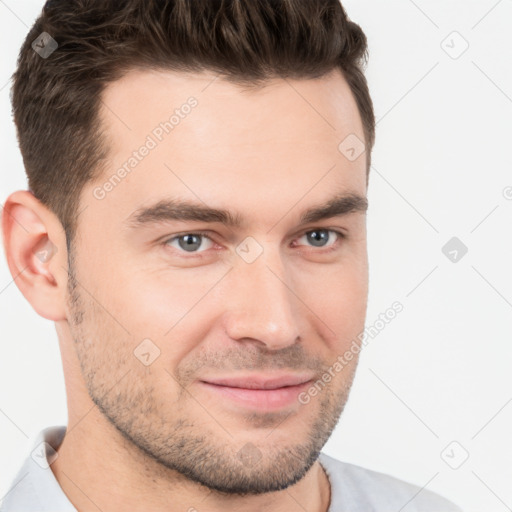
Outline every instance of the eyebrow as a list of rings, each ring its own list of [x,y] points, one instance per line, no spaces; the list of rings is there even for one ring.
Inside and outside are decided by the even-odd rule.
[[[187,200],[167,199],[150,206],[137,209],[125,220],[125,224],[134,229],[144,226],[162,222],[179,221],[198,221],[208,223],[221,223],[232,229],[242,229],[247,225],[243,218],[238,212],[234,213],[225,209],[212,208],[205,205]],[[309,208],[301,214],[300,225],[335,217],[340,217],[355,212],[366,212],[369,203],[365,197],[352,193],[346,193],[334,197],[322,204]]]

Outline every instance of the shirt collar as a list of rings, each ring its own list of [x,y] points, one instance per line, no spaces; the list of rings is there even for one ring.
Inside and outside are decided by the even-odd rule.
[[[35,510],[42,512],[78,512],[64,493],[52,471],[50,464],[59,456],[57,451],[63,440],[67,426],[52,426],[44,429],[37,434],[27,457],[15,477],[3,501],[1,512],[9,512]]]

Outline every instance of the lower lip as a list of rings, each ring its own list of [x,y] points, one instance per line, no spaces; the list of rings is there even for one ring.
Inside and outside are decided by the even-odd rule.
[[[213,384],[201,381],[200,383],[206,388],[220,396],[231,400],[245,407],[261,410],[272,411],[278,410],[291,405],[295,403],[299,405],[298,395],[306,389],[313,381],[309,381],[299,385],[289,386],[273,389],[252,389],[231,387]]]

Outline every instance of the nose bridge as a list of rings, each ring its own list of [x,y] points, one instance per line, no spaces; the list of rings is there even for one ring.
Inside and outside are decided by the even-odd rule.
[[[272,251],[265,249],[255,260],[249,263],[242,257],[236,260],[235,267],[230,273],[229,280],[229,298],[227,302],[226,321],[226,328],[229,336],[236,341],[245,338],[258,340],[266,345],[271,349],[278,349],[288,345],[296,343],[299,333],[298,326],[296,320],[297,316],[294,310],[297,299],[289,288],[291,284],[287,282],[286,275],[278,250]]]

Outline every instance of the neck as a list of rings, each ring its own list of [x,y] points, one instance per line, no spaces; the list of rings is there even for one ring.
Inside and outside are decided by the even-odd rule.
[[[188,479],[178,472],[165,467],[122,436],[105,418],[92,402],[90,412],[80,417],[70,418],[66,435],[58,451],[58,456],[51,468],[62,489],[76,509],[82,512],[102,510],[116,511],[127,510],[153,512],[179,510],[207,510],[211,512],[224,512],[231,509],[243,512],[269,511],[276,512],[292,512],[296,511],[327,512],[330,504],[330,485],[327,475],[317,460],[303,478],[295,484],[283,490],[259,495],[242,496],[219,493]]]

